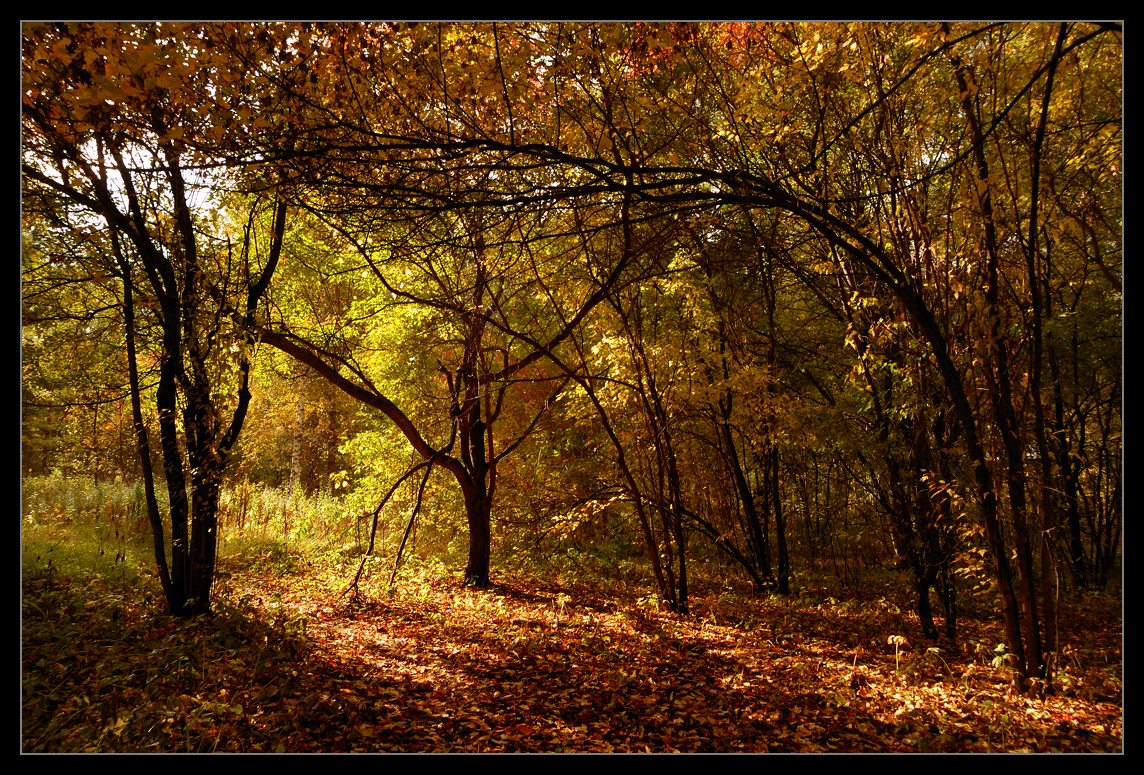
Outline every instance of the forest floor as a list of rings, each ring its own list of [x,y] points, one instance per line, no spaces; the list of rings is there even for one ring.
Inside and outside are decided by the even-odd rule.
[[[393,595],[340,596],[347,579],[263,568],[222,568],[214,614],[185,622],[162,614],[155,590],[25,570],[23,597],[23,692],[22,747],[23,752],[756,752],[1122,752],[1122,613],[1119,601],[1092,594],[1069,602],[1054,691],[1016,695],[994,650],[1002,639],[996,622],[962,617],[956,640],[924,641],[910,612],[884,597],[845,602],[805,592],[796,599],[696,589],[690,616],[676,616],[623,588],[504,575],[492,589],[478,591],[430,575],[402,581]]]

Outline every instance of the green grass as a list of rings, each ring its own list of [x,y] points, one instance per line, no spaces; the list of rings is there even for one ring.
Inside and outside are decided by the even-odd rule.
[[[60,573],[79,578],[100,578],[129,587],[137,584],[141,575],[153,575],[155,567],[153,544],[141,483],[96,482],[89,478],[53,476],[27,478],[23,480],[21,535],[23,565],[27,573],[40,574]],[[369,545],[370,516],[354,513],[342,499],[323,494],[308,496],[299,490],[272,488],[241,481],[223,489],[218,510],[220,567],[231,563],[290,575],[314,564],[355,567]],[[396,526],[382,524],[374,552],[384,564],[393,562],[400,533]],[[166,496],[159,488],[160,512],[166,522]],[[407,548],[407,560],[413,560],[415,552]]]
[[[152,543],[146,524],[142,487],[118,482],[95,482],[54,477],[28,478],[23,483],[22,536],[22,560],[25,571],[49,573],[56,571],[76,577],[98,577],[127,586],[135,586],[143,569],[153,565]]]

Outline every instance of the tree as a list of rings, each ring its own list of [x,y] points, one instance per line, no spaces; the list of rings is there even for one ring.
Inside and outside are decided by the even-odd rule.
[[[257,200],[246,222],[237,224],[237,249],[229,233],[204,238],[209,216],[193,205],[198,184],[189,171],[212,162],[182,140],[204,124],[198,110],[208,99],[206,83],[217,61],[196,58],[202,37],[185,37],[188,27],[155,25],[35,24],[24,28],[23,67],[24,174],[27,185],[52,193],[54,203],[78,208],[58,218],[64,222],[103,223],[110,252],[103,264],[121,278],[131,396],[138,447],[143,470],[157,566],[171,614],[186,616],[209,612],[218,538],[217,515],[220,483],[248,411],[254,316],[279,258],[286,216],[286,204],[279,199],[270,218],[259,217]],[[141,412],[142,385],[137,371],[136,324],[139,309],[146,309],[161,335],[155,396],[163,470],[169,505],[169,531],[163,525],[150,474],[150,439]]]
[[[937,25],[864,26],[860,25],[683,25],[660,28],[569,26],[384,28],[376,49],[363,45],[363,59],[380,57],[413,88],[399,94],[374,80],[370,100],[394,93],[386,131],[362,131],[370,122],[339,117],[338,132],[359,132],[356,150],[371,157],[361,169],[394,171],[391,183],[369,183],[359,174],[344,176],[362,190],[385,191],[392,206],[425,213],[457,207],[490,208],[576,201],[607,192],[622,192],[660,218],[733,208],[784,211],[825,247],[821,254],[861,267],[925,342],[945,390],[971,465],[982,522],[989,541],[1018,676],[1037,674],[1042,670],[1023,467],[1011,374],[1014,349],[999,330],[1002,312],[999,226],[994,223],[993,186],[985,142],[1018,105],[1030,104],[1035,88],[1065,56],[1095,47],[1116,25],[1091,25],[1053,50],[1057,28],[990,24],[944,29]],[[921,274],[927,263],[951,265],[970,247],[969,277],[980,271],[984,293],[973,295],[972,311],[991,324],[963,342],[967,348],[985,347],[975,362]],[[986,52],[1016,52],[1010,65],[989,65],[999,109],[987,125],[977,114],[984,98],[961,52],[972,44]],[[477,168],[497,170],[497,186],[472,188],[465,199],[441,182]],[[999,428],[1010,509],[999,505],[989,447],[992,428]],[[980,375],[993,399],[988,420],[971,401],[971,383]],[[960,205],[952,211],[929,210],[928,187]],[[1011,521],[1019,561],[1016,575],[1009,566],[1005,519]],[[530,89],[537,99],[527,114],[520,109],[522,93]],[[664,104],[649,123],[640,108]],[[462,41],[477,45],[478,58],[457,48]],[[774,87],[762,94],[745,86],[761,81]],[[965,219],[964,201],[976,208],[977,222]],[[921,122],[928,132],[910,134],[907,122]],[[944,246],[924,243],[935,234],[944,234]],[[419,143],[401,133],[415,126]],[[584,67],[568,69],[574,54]]]

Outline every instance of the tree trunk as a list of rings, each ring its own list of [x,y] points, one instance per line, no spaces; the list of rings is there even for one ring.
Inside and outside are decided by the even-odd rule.
[[[290,488],[296,491],[303,488],[303,427],[305,420],[305,399],[304,394],[300,388],[295,407],[291,441]]]
[[[777,554],[777,591],[783,595],[790,595],[790,564],[785,521],[780,490],[779,453],[777,447],[772,446],[766,453],[768,463],[764,464],[764,475],[768,478],[767,485],[771,509],[774,519]]]
[[[763,587],[773,576],[767,537],[763,530],[753,496],[736,449],[734,438],[729,420],[731,395],[728,390],[725,407],[720,401],[720,409],[723,414],[721,429],[726,452],[725,457],[743,512],[743,519],[746,529],[747,546],[754,565],[752,577],[757,591],[761,591]]]
[[[951,54],[965,116],[970,129],[977,174],[977,196],[982,220],[985,281],[983,289],[987,332],[985,371],[995,418],[1006,456],[1006,480],[1013,526],[1018,573],[1017,577],[1024,641],[1020,659],[1022,676],[1040,675],[1044,666],[1034,583],[1034,571],[1027,523],[1026,476],[1018,420],[1013,403],[1008,351],[1003,336],[999,298],[998,243],[992,202],[989,164],[985,155],[985,140],[977,120],[976,108],[962,62]]]
[[[195,483],[192,497],[191,540],[191,549],[187,556],[188,564],[185,575],[188,585],[178,615],[193,616],[209,613],[211,608],[211,592],[216,564],[218,539],[217,518],[221,479],[220,472],[204,473],[199,481]]]
[[[491,585],[490,572],[491,540],[491,504],[483,490],[483,487],[475,482],[463,487],[466,515],[469,537],[469,546],[468,559],[464,579],[464,585],[485,589]]]
[[[143,481],[147,516],[152,535],[154,559],[166,600],[171,600],[173,591],[168,560],[166,555],[165,536],[156,493],[149,435],[142,415],[141,392],[137,363],[133,287],[130,266],[122,254],[117,231],[111,226],[110,231],[114,253],[123,274],[124,296],[123,306],[127,352],[130,400],[132,417]]]

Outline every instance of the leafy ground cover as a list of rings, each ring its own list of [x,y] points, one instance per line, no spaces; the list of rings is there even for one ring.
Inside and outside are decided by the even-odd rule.
[[[794,599],[760,597],[727,590],[698,590],[688,618],[661,611],[622,588],[515,575],[482,592],[431,574],[409,575],[389,595],[341,596],[346,574],[234,563],[222,574],[215,614],[186,621],[164,616],[146,577],[130,586],[26,566],[23,593],[23,748],[24,752],[1120,752],[1122,748],[1120,603],[1093,595],[1068,603],[1068,628],[1053,693],[1013,694],[1003,668],[994,664],[1001,632],[989,621],[964,620],[956,642],[915,640],[916,623],[892,600],[843,601],[806,594]]]

